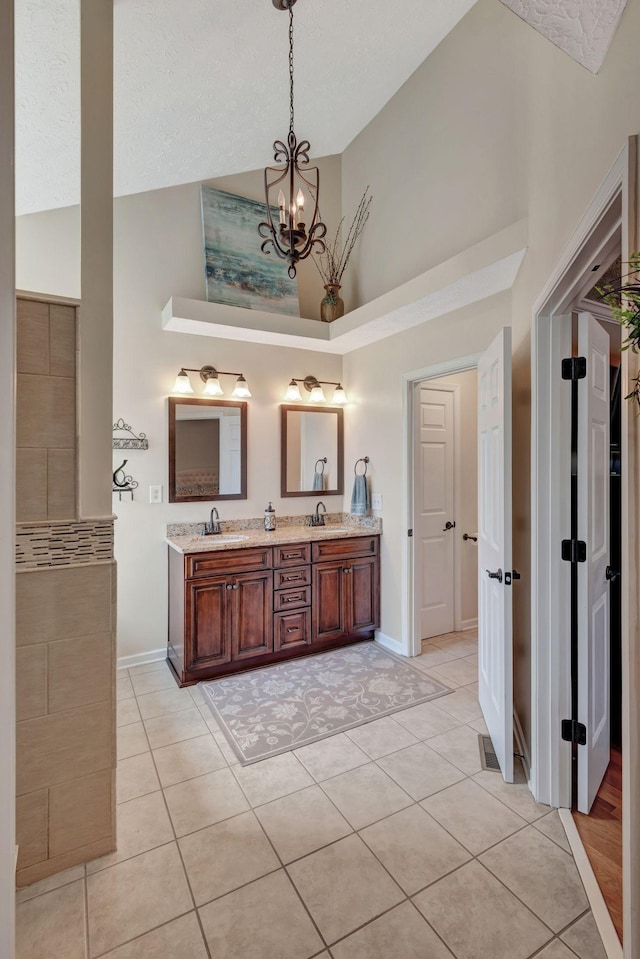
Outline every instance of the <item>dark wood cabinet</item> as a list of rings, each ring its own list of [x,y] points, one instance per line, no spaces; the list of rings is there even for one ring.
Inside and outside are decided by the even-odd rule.
[[[189,627],[185,644],[185,657],[193,668],[203,668],[229,662],[231,658],[231,606],[228,593],[228,581],[226,577],[218,578],[187,583],[186,616]]]
[[[320,642],[341,638],[346,631],[345,606],[345,564],[341,561],[332,563],[321,563],[313,566],[313,642]]]
[[[273,574],[270,570],[244,573],[234,576],[231,585],[232,655],[232,659],[236,661],[273,651],[273,619],[272,604]]]
[[[370,558],[355,558],[345,557],[343,561],[318,563],[313,566],[313,643],[322,642],[362,633],[368,633],[377,627],[379,618],[379,566],[377,556]]]
[[[169,547],[169,661],[181,686],[363,639],[372,638],[379,623],[379,537],[375,535],[262,548],[251,548],[182,555]]]

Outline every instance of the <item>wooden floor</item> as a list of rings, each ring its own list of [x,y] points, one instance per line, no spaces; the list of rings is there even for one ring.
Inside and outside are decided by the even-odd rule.
[[[622,757],[620,751],[612,750],[610,764],[589,816],[574,812],[574,819],[619,937],[622,943]]]

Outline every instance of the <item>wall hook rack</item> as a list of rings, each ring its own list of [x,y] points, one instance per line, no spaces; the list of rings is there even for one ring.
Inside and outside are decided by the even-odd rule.
[[[130,493],[132,502],[134,497],[134,490],[138,488],[138,482],[133,480],[132,476],[126,474],[124,469],[129,461],[125,459],[121,465],[113,472],[113,493],[118,493],[120,502],[122,499],[122,493]]]
[[[113,441],[112,445],[113,449],[140,450],[148,450],[149,446],[148,440],[145,433],[136,434],[130,425],[126,424],[123,418],[119,418],[113,425]],[[128,434],[123,436],[116,435],[117,433]]]

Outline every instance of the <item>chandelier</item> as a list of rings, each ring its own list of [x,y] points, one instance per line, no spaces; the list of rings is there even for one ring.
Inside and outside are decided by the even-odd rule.
[[[294,130],[293,6],[297,0],[272,0],[276,9],[289,11],[290,126],[286,145],[281,139],[274,142],[274,160],[279,166],[266,168],[264,172],[265,194],[268,219],[259,225],[259,235],[265,239],[261,246],[262,251],[268,255],[273,251],[278,257],[287,261],[289,277],[295,278],[298,261],[308,257],[313,250],[320,254],[326,249],[323,239],[326,234],[326,226],[319,220],[319,171],[317,167],[308,167],[309,161],[310,143],[306,139],[298,143]],[[274,223],[274,208],[278,209],[279,224]],[[277,191],[277,203],[273,203]]]

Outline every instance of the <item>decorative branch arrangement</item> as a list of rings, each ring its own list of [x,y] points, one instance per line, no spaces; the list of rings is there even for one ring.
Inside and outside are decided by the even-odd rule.
[[[630,271],[625,275],[620,277],[618,282],[596,288],[602,299],[610,308],[613,315],[625,329],[628,334],[622,345],[621,350],[630,350],[635,353],[640,353],[640,252],[630,254],[628,265]],[[633,389],[624,399],[630,399],[635,398],[640,407],[640,375],[631,381],[635,384]]]
[[[344,216],[340,222],[334,240],[325,242],[325,251],[320,257],[313,256],[314,262],[325,284],[330,285],[340,285],[343,276],[356,243],[362,233],[369,218],[371,202],[373,198],[369,193],[369,186],[367,186],[357,209],[343,245],[342,240],[342,231],[344,223]]]

